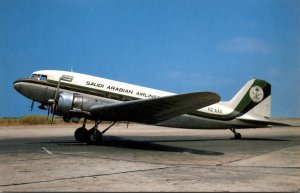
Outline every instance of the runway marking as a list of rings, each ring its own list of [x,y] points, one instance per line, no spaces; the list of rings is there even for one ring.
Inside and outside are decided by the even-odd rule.
[[[45,148],[46,147],[42,147],[42,149],[50,155],[54,154],[53,153]]]

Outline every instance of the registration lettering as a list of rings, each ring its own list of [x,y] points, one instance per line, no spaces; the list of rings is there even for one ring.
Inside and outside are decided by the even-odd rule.
[[[212,113],[215,113],[222,114],[222,109],[215,108],[209,107],[208,106],[208,111]]]

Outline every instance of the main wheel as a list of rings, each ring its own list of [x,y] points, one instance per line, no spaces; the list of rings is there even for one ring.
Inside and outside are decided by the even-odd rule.
[[[95,128],[92,129],[88,131],[88,134],[89,132],[88,137],[89,135],[87,143],[90,144],[101,144],[102,142],[102,135],[100,131],[99,130],[95,130]]]
[[[88,135],[88,131],[85,127],[81,127],[79,128],[75,131],[74,136],[77,141],[82,142],[86,141]]]

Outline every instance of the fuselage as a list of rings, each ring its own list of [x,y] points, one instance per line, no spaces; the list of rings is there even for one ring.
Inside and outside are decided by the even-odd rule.
[[[72,72],[52,70],[40,70],[32,73],[31,77],[17,80],[14,83],[15,89],[23,95],[30,99],[38,102],[46,106],[54,96],[59,83],[59,92],[73,93],[77,93],[83,96],[93,99],[93,103],[102,104],[116,103],[133,100],[137,100],[167,96],[176,95],[175,93],[168,92],[149,88],[126,83],[98,77]],[[248,128],[263,127],[267,125],[259,125],[237,119],[239,117],[244,115],[227,105],[227,102],[222,102],[221,102],[202,108],[190,113],[175,117],[156,124],[162,126],[183,128],[196,129],[217,129],[240,128]]]

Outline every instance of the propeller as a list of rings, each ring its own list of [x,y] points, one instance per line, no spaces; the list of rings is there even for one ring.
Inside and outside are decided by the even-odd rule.
[[[33,100],[30,108],[31,110],[29,111],[32,111],[34,106],[34,100]]]
[[[53,99],[49,99],[48,102],[48,112],[47,121],[48,119],[51,111],[52,114],[51,123],[52,126],[53,123],[55,110],[58,103],[58,98],[59,100],[58,95],[59,95],[60,83],[62,79],[62,77],[60,77],[58,82],[57,87],[55,91],[55,94]]]
[[[51,111],[52,113],[52,105],[48,105],[47,108],[47,121],[48,121],[50,113]]]

